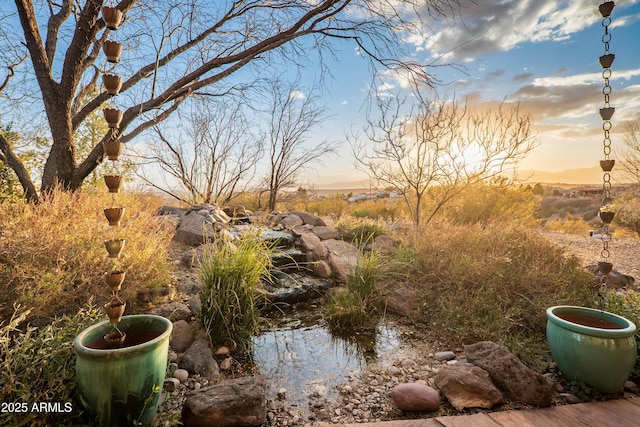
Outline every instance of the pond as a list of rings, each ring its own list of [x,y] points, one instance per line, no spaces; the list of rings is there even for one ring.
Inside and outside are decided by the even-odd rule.
[[[296,405],[303,410],[307,409],[310,395],[319,395],[331,400],[337,398],[337,388],[357,376],[371,363],[383,363],[402,353],[405,345],[398,329],[392,325],[381,321],[375,330],[342,335],[332,334],[325,322],[311,311],[303,312],[298,311],[276,317],[271,329],[265,331],[254,339],[254,360],[259,371],[269,378],[269,398],[276,399],[278,390],[282,388],[286,389],[286,400],[291,405]]]

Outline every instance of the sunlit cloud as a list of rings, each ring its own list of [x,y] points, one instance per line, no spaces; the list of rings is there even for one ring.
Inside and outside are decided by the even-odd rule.
[[[290,91],[289,98],[292,99],[304,99],[305,97],[305,96],[304,92],[300,91],[292,91],[291,93]]]

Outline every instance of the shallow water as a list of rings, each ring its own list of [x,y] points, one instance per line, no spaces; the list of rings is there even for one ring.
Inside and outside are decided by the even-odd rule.
[[[337,394],[336,387],[350,382],[348,377],[358,375],[369,363],[379,363],[397,353],[401,345],[400,332],[391,325],[380,324],[375,331],[355,333],[349,336],[334,336],[322,321],[312,320],[283,319],[278,327],[264,332],[254,339],[254,360],[260,373],[265,374],[269,379],[269,397],[275,399],[279,388],[287,389],[286,399],[289,404],[296,404],[302,411],[308,408],[308,396],[317,394],[333,400]]]

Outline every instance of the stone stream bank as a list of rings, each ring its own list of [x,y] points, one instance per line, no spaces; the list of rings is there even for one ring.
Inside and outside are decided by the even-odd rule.
[[[238,206],[221,209],[214,205],[199,205],[186,210],[173,207],[163,207],[160,212],[162,219],[175,229],[174,242],[179,251],[173,253],[178,271],[174,289],[166,295],[167,302],[158,305],[149,312],[167,317],[174,322],[170,353],[170,376],[166,379],[157,420],[164,423],[179,419],[186,426],[248,427],[255,426],[306,426],[419,418],[504,408],[540,406],[580,402],[579,398],[566,392],[552,374],[542,375],[528,368],[504,347],[491,342],[480,342],[455,351],[438,351],[425,345],[410,356],[402,355],[383,364],[373,364],[358,375],[350,375],[339,389],[337,398],[331,399],[316,390],[307,397],[309,408],[299,408],[286,389],[280,388],[259,372],[250,371],[235,359],[232,350],[224,346],[213,348],[198,322],[201,305],[198,293],[202,286],[197,280],[199,260],[206,243],[222,236],[232,241],[249,232],[259,232],[262,238],[275,244],[282,254],[274,259],[274,265],[287,275],[275,275],[275,283],[264,285],[263,293],[272,302],[291,305],[320,296],[329,288],[343,284],[356,262],[359,248],[341,240],[338,231],[316,216],[305,212],[275,213],[252,213]],[[411,305],[411,295],[398,290],[391,295],[387,307],[401,312]],[[369,250],[391,251],[397,243],[390,236],[378,236]],[[626,392],[638,393],[636,385],[630,382],[625,387]]]

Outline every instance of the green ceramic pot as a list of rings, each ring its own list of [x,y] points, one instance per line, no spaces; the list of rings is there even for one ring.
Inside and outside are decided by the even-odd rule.
[[[117,327],[127,334],[127,340],[131,337],[137,337],[142,343],[128,347],[113,349],[95,349],[87,347],[101,338],[113,329],[108,321],[91,326],[80,333],[74,340],[74,348],[77,354],[76,367],[76,376],[79,400],[89,415],[96,418],[101,427],[116,427],[138,424],[146,427],[150,424],[156,411],[163,385],[166,370],[169,341],[172,330],[172,322],[165,318],[153,315],[132,315],[123,317]],[[154,338],[147,340],[148,335],[158,335]]]
[[[553,358],[562,374],[570,380],[582,382],[603,393],[613,393],[620,390],[629,376],[636,362],[637,347],[634,335],[636,330],[634,323],[620,316],[607,312],[584,307],[568,306],[555,306],[547,309],[547,340]],[[604,321],[604,325],[599,325],[600,320]],[[565,320],[559,316],[569,317]]]

